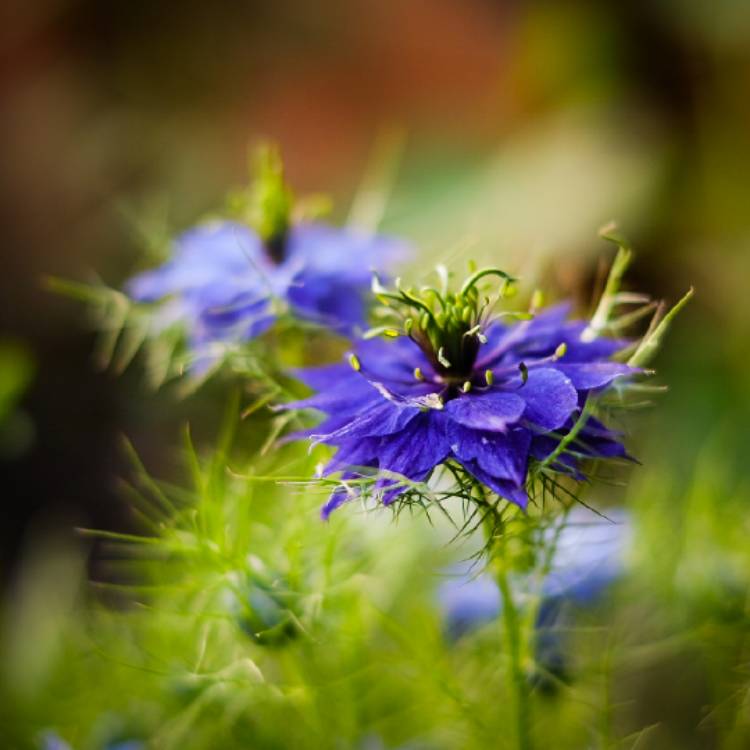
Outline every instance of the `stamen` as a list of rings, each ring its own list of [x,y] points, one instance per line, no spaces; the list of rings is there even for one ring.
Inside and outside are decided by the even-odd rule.
[[[485,381],[487,385],[488,386],[492,386],[494,382],[494,375],[492,371],[493,370],[487,369],[485,372]]]
[[[358,373],[361,369],[361,364],[358,358],[354,353],[350,353],[348,358],[350,366]]]
[[[415,379],[419,381],[424,381],[425,379],[424,375],[419,367],[416,367],[413,372]]]
[[[522,385],[525,385],[528,380],[528,368],[524,362],[520,362],[518,366],[521,374]]]
[[[444,348],[440,347],[437,353],[437,358],[439,362],[443,367],[450,368],[452,363],[445,357],[444,352]]]
[[[472,386],[471,382],[467,380],[463,383],[462,388],[463,393],[467,393],[471,390]]]

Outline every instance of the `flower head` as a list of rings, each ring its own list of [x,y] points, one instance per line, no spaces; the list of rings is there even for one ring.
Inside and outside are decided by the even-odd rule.
[[[406,251],[404,242],[347,228],[339,228],[317,221],[293,221],[291,193],[285,183],[280,161],[274,151],[265,151],[259,165],[259,176],[242,207],[242,221],[224,220],[200,225],[180,235],[174,242],[172,258],[162,266],[136,276],[127,285],[128,292],[137,302],[163,302],[160,314],[162,324],[181,322],[189,333],[193,350],[200,350],[215,342],[236,342],[251,339],[268,329],[282,310],[289,308],[297,317],[349,334],[365,323],[366,304],[372,270],[390,268]]]
[[[378,330],[385,338],[359,341],[350,356],[350,362],[299,372],[300,379],[319,392],[286,408],[313,408],[328,415],[321,425],[303,434],[339,449],[322,473],[343,472],[346,479],[376,470],[380,473],[375,486],[386,505],[410,487],[395,474],[413,482],[425,481],[437,466],[449,461],[500,496],[524,508],[528,502],[527,479],[531,462],[543,463],[551,469],[581,478],[580,465],[583,458],[625,456],[617,435],[593,418],[581,415],[589,395],[610,385],[617,378],[633,374],[637,369],[609,360],[627,342],[613,339],[587,339],[585,322],[568,320],[569,306],[561,305],[530,315],[501,315],[492,310],[507,294],[514,280],[494,268],[474,273],[456,294],[434,289],[386,291],[377,284],[375,292],[391,311],[395,324]],[[343,487],[337,488],[323,509],[324,518],[353,494]],[[495,277],[501,280],[495,297],[485,297],[479,288],[483,280]],[[571,450],[558,449],[567,432]]]

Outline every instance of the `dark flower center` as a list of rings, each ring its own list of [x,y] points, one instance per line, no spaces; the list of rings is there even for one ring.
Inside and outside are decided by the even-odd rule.
[[[449,397],[471,388],[479,349],[486,340],[483,332],[492,320],[492,308],[508,291],[515,279],[498,269],[490,268],[474,272],[457,292],[449,292],[447,271],[439,269],[443,288],[424,287],[420,290],[404,289],[397,279],[395,292],[391,292],[375,281],[373,291],[386,308],[385,314],[398,318],[398,328],[383,327],[373,331],[390,336],[406,335],[417,344],[430,362],[441,382],[446,385]],[[490,277],[496,277],[500,279],[493,296],[484,294],[478,285]],[[415,377],[420,379],[421,373],[415,370]]]

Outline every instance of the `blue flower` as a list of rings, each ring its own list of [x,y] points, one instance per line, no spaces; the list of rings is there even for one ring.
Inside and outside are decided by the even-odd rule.
[[[586,322],[568,320],[569,305],[555,306],[521,322],[505,323],[487,313],[492,306],[477,292],[477,281],[493,272],[477,272],[456,295],[429,290],[422,297],[410,290],[397,295],[378,294],[394,308],[401,304],[416,311],[416,317],[406,315],[401,329],[385,329],[386,338],[358,342],[349,362],[300,371],[299,378],[318,393],[285,408],[314,408],[328,416],[318,427],[296,435],[310,437],[339,449],[322,473],[343,472],[344,479],[363,475],[363,469],[381,472],[375,486],[386,505],[409,488],[394,473],[414,482],[425,481],[436,466],[451,459],[487,488],[523,508],[527,503],[527,478],[530,461],[549,461],[549,468],[581,479],[580,464],[586,458],[626,456],[618,436],[592,417],[577,427],[571,450],[552,457],[562,437],[573,428],[590,394],[608,387],[615,379],[638,371],[609,359],[628,342],[588,336]],[[324,518],[354,494],[342,486],[335,491],[321,512]]]
[[[193,350],[200,350],[215,342],[238,342],[254,338],[269,328],[285,304],[299,317],[348,334],[364,324],[372,270],[389,268],[405,251],[405,244],[397,240],[317,223],[302,223],[291,227],[283,243],[281,256],[275,257],[256,231],[239,222],[224,221],[196,227],[176,238],[172,258],[162,266],[136,276],[127,284],[127,292],[137,301],[150,303],[165,301],[159,317],[163,326],[180,321],[189,333]]]
[[[592,519],[590,511],[575,507],[565,520],[549,529],[545,535],[546,544],[556,544],[549,572],[539,583],[534,575],[515,577],[512,585],[518,594],[535,595],[541,599],[536,621],[537,637],[536,641],[537,659],[548,671],[560,673],[565,660],[560,630],[571,607],[582,608],[596,604],[610,587],[626,573],[633,530],[629,514],[622,510],[609,511],[609,519]],[[468,563],[451,569],[450,576],[438,587],[438,601],[447,636],[456,639],[497,618],[502,608],[500,592],[492,576],[486,573],[473,574]],[[564,524],[560,532],[558,524]]]
[[[347,228],[337,228],[320,222],[292,221],[293,196],[285,181],[280,157],[275,150],[266,148],[259,153],[257,178],[249,190],[235,195],[234,204],[243,221],[224,220],[195,227],[175,239],[172,258],[161,267],[136,276],[127,285],[127,290],[134,300],[146,303],[163,302],[156,322],[163,327],[180,322],[188,332],[193,352],[211,357],[211,345],[247,341],[266,331],[283,310],[289,309],[300,318],[350,335],[365,324],[372,271],[387,270],[406,254],[405,242]]]

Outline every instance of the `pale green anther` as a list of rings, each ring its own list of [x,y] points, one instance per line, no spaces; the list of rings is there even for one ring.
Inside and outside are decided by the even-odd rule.
[[[361,369],[361,364],[358,358],[354,353],[350,353],[348,358],[350,366],[356,371],[359,372]]]
[[[465,381],[462,386],[462,390],[464,393],[468,393],[471,389],[472,385],[470,381]]]
[[[437,358],[440,364],[446,368],[450,368],[451,364],[449,360],[445,357],[444,352],[444,347],[439,347],[437,354]]]
[[[567,350],[567,344],[563,341],[556,349],[554,355],[555,359],[560,359],[566,354]]]
[[[542,291],[537,289],[532,293],[531,304],[531,309],[534,310],[541,308],[544,304],[544,295]]]
[[[407,336],[409,335],[412,329],[414,324],[414,320],[411,318],[407,318],[404,322],[404,331]]]
[[[468,307],[464,307],[461,313],[461,318],[463,322],[467,323],[471,320],[472,314],[472,308]]]
[[[428,329],[430,321],[430,317],[427,312],[423,312],[420,318],[420,328],[425,331]]]
[[[485,371],[485,379],[486,383],[488,386],[492,386],[494,382],[494,373],[489,369]]]
[[[413,372],[415,379],[419,381],[424,381],[424,376],[421,370],[421,368],[417,367],[416,367]]]
[[[513,297],[517,294],[518,288],[514,282],[507,282],[504,287],[502,291],[502,296],[508,299]]]
[[[394,329],[386,329],[382,332],[384,336],[390,338],[397,338],[400,334],[398,330]]]

